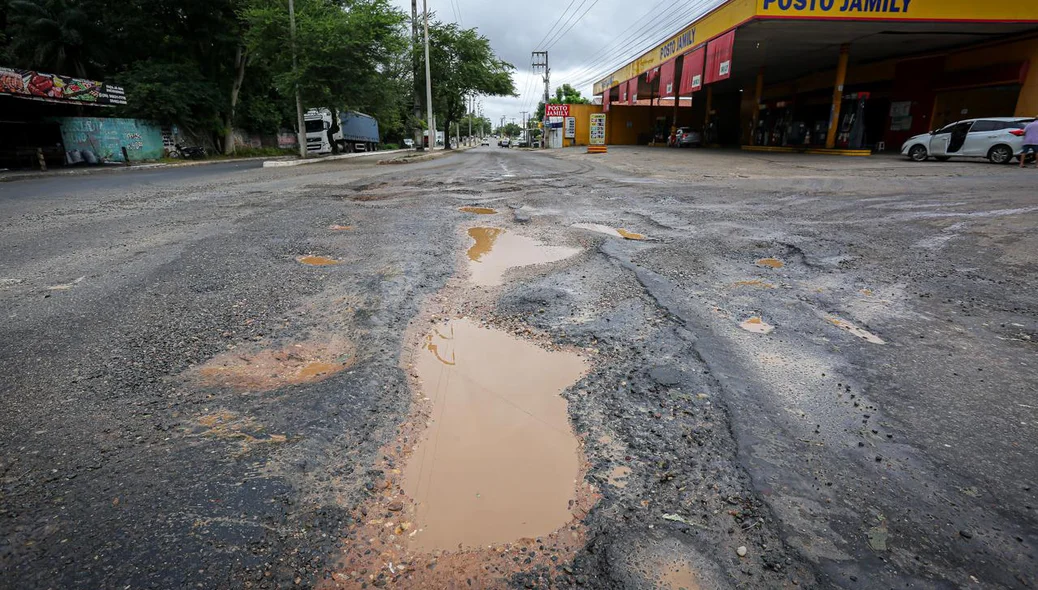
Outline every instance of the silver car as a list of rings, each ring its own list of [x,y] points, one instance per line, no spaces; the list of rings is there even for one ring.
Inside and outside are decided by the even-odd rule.
[[[966,120],[950,124],[938,130],[910,138],[902,147],[901,154],[914,161],[923,162],[932,157],[939,161],[946,161],[953,157],[967,157],[986,158],[997,164],[1007,164],[1021,154],[1023,146],[1024,127],[1035,118],[1001,117],[986,118]]]

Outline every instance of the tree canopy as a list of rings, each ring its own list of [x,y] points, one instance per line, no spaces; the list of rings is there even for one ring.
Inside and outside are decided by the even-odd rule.
[[[512,65],[499,59],[492,49],[488,39],[480,35],[476,29],[463,29],[453,22],[448,24],[437,21],[430,24],[430,63],[433,86],[433,111],[441,118],[444,129],[450,129],[451,124],[459,121],[467,112],[467,100],[473,95],[499,96],[516,96],[516,91],[512,76],[514,69]],[[421,77],[423,88],[425,79],[423,69]],[[416,47],[414,51],[424,51],[421,47]]]
[[[414,88],[424,89],[424,54],[411,44],[409,16],[394,7],[389,0],[295,0],[297,69],[293,69],[287,0],[0,0],[0,65],[112,81],[126,88],[128,103],[114,114],[179,125],[226,147],[232,127],[269,135],[295,126],[294,91],[298,84],[305,107],[358,110],[375,116],[385,139],[393,142],[408,134],[416,123],[413,116]],[[498,59],[486,39],[475,30],[437,22],[431,23],[434,109],[441,128],[460,121],[467,113],[467,98],[472,95],[513,95],[512,66]],[[415,85],[415,69],[423,76]]]

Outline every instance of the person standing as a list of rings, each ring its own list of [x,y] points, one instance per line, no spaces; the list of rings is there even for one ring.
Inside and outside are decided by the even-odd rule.
[[[1034,153],[1038,158],[1038,118],[1025,126],[1024,131],[1024,141],[1023,150],[1020,156],[1020,167],[1023,168],[1026,166],[1027,156]],[[1038,160],[1036,160],[1035,167],[1038,168]]]

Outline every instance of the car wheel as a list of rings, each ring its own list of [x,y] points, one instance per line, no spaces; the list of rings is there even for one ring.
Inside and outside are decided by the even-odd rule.
[[[923,162],[928,159],[928,155],[927,151],[925,147],[921,145],[916,145],[909,149],[908,155],[910,159],[916,162]]]
[[[993,147],[992,147],[988,154],[988,158],[992,163],[999,164],[1007,164],[1011,162],[1014,156],[1012,149],[1005,145],[998,145]]]
[[[948,156],[934,156],[935,160],[942,162],[946,162],[952,159]]]

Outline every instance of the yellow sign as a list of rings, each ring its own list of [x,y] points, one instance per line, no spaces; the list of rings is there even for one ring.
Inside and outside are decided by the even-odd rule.
[[[976,0],[758,0],[757,15],[767,17],[800,18],[820,18],[862,20],[878,19],[883,20],[974,21],[978,22],[993,21],[1038,21],[1038,2],[983,2]]]
[[[754,16],[758,0],[727,0],[726,2],[684,28],[676,34],[611,75],[594,84],[593,91],[595,95],[648,71],[677,56],[685,53],[713,38],[745,22]]]

